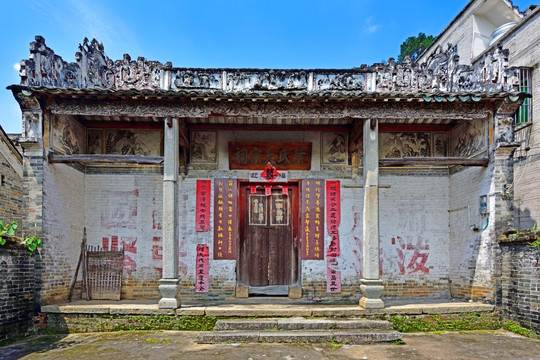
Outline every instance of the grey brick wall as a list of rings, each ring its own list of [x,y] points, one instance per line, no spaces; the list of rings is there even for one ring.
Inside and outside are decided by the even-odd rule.
[[[0,340],[18,334],[23,333],[32,326],[34,310],[35,292],[35,263],[36,257],[27,255],[25,250],[13,245],[8,244],[0,247]]]
[[[540,332],[540,269],[539,265],[540,249],[531,249],[526,242],[517,242],[515,243],[505,243],[501,244],[502,257],[502,277],[501,281],[502,289],[502,308],[504,317],[518,322],[523,326],[532,329],[536,332]]]

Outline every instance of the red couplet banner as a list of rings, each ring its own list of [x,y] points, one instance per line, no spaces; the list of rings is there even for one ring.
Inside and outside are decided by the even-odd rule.
[[[235,260],[236,258],[237,219],[237,196],[238,192],[236,179],[214,179],[214,186],[214,260],[226,259]]]
[[[331,238],[331,242],[326,256],[331,256],[336,257],[340,255],[339,233],[338,229],[340,222],[341,215],[340,196],[340,181],[326,181],[326,221],[328,232]]]
[[[302,259],[307,260],[324,260],[324,202],[325,196],[324,187],[325,181],[322,179],[302,179],[301,214],[301,225],[300,225],[302,240]]]
[[[209,249],[207,245],[203,244],[199,244],[197,247],[196,270],[196,276],[195,293],[209,292]]]
[[[211,180],[197,180],[196,191],[196,219],[195,230],[199,232],[204,232],[210,230],[210,210],[211,188]]]

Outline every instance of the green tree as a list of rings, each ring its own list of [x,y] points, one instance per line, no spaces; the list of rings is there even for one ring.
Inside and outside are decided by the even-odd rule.
[[[401,44],[400,48],[400,52],[397,61],[402,63],[406,56],[410,56],[412,61],[416,61],[420,54],[435,41],[435,37],[431,35],[428,36],[424,33],[420,32],[417,36],[413,36],[408,38]]]

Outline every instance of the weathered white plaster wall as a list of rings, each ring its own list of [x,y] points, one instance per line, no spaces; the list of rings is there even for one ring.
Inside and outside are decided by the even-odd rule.
[[[44,161],[43,170],[44,175],[43,186],[43,208],[47,210],[43,212],[43,230],[45,235],[41,252],[43,262],[42,279],[42,295],[45,304],[66,300],[79,257],[85,222],[85,174],[81,171],[64,164],[49,164]]]
[[[444,173],[440,175],[420,175],[410,176],[382,175],[380,182],[381,186],[391,186],[380,190],[380,231],[381,253],[383,280],[388,283],[387,293],[397,296],[447,296],[447,282],[449,263],[449,240],[448,217],[449,183],[448,176]],[[419,289],[409,291],[400,287],[407,283],[413,284],[420,288],[424,286],[426,291]],[[398,294],[401,290],[405,294]]]
[[[490,194],[490,170],[486,168],[472,167],[474,168],[466,168],[459,172],[450,175],[450,207],[449,211],[450,241],[450,272],[449,277],[452,283],[452,295],[458,297],[470,297],[471,286],[493,287],[491,280],[491,274],[494,268],[493,259],[487,250],[490,228],[476,232],[472,230],[474,226],[481,228],[486,227],[487,217],[480,215],[480,196]]]
[[[444,296],[448,293],[449,243],[448,214],[449,198],[449,178],[444,172],[436,175],[431,173],[401,176],[406,170],[399,173],[383,172],[381,177],[380,202],[380,226],[382,279],[388,287],[387,296]],[[196,179],[228,178],[248,179],[248,170],[228,170],[228,141],[308,141],[313,143],[312,171],[289,171],[289,179],[316,178],[341,181],[341,222],[339,227],[341,251],[337,268],[342,273],[343,296],[361,296],[358,288],[362,273],[362,240],[363,180],[361,176],[351,177],[351,167],[344,167],[339,170],[320,170],[320,132],[273,132],[223,131],[218,133],[218,170],[190,169],[186,178],[179,181],[179,272],[184,297],[194,296],[196,249],[197,244],[207,244],[210,251],[210,292],[206,296],[221,296],[225,293],[233,295],[236,282],[236,260],[213,260],[213,225],[208,232],[195,232]],[[89,245],[102,245],[104,237],[111,243],[113,235],[118,237],[118,244],[126,247],[125,273],[129,285],[134,288],[126,297],[157,294],[157,281],[160,277],[161,257],[162,175],[126,174],[86,174],[86,223]],[[318,297],[325,296],[327,261],[301,261],[301,277],[306,296]],[[331,239],[325,229],[325,254]],[[141,283],[152,284],[155,288],[145,288]],[[210,217],[213,218],[213,190]],[[311,287],[316,288],[310,296]]]
[[[136,283],[146,281],[157,281],[161,276],[159,272],[162,266],[161,258],[162,234],[162,175],[128,174],[87,174],[86,179],[85,203],[86,207],[86,222],[88,245],[97,246],[103,246],[105,241],[111,249],[113,237],[117,238],[118,247],[124,247],[125,252],[124,263],[124,277]],[[127,297],[136,296],[147,292],[153,294],[157,292],[157,283],[153,283],[151,288],[141,289],[139,285],[133,293],[126,293]]]

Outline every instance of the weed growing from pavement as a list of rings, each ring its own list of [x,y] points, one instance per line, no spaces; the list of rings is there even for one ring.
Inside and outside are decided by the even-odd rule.
[[[415,332],[429,332],[452,331],[487,330],[495,330],[501,328],[501,323],[498,319],[491,316],[476,314],[465,314],[439,315],[427,315],[420,317],[401,316],[397,315],[391,316],[390,319],[395,330],[406,333]]]

